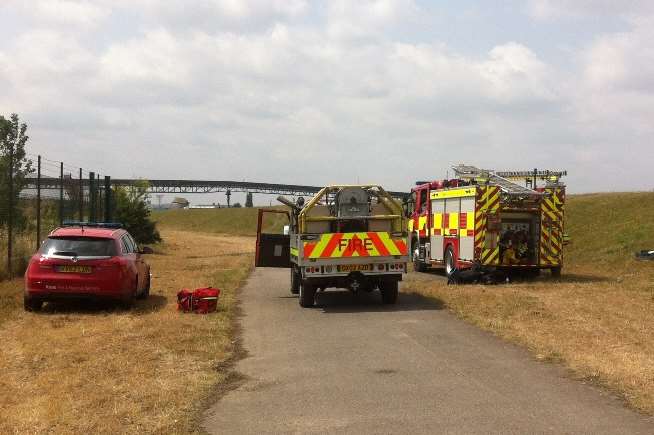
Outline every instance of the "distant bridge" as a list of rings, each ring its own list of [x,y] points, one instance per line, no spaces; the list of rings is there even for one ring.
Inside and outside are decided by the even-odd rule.
[[[196,180],[146,180],[149,184],[148,193],[153,194],[202,194],[224,192],[229,196],[233,192],[238,192],[296,196],[312,196],[323,188],[322,187],[285,184],[279,184],[248,182]],[[59,189],[62,181],[58,178],[41,178],[40,183],[41,189]],[[111,178],[109,183],[115,187],[119,186],[124,187],[133,186],[145,180],[135,179],[115,179]],[[28,178],[26,189],[37,189],[37,178]],[[403,199],[408,195],[404,192],[389,192],[394,198]],[[80,183],[79,179],[64,178],[64,185],[71,183]],[[88,187],[90,183],[88,179],[81,179],[83,186]],[[100,178],[97,182],[98,188],[104,186],[104,180]]]

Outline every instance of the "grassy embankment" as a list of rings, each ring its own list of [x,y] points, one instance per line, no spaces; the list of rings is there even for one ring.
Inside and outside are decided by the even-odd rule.
[[[625,193],[569,196],[567,206],[567,230],[573,241],[565,250],[565,265],[562,279],[554,282],[546,272],[537,281],[496,286],[449,286],[437,281],[408,282],[402,289],[436,297],[460,317],[504,338],[526,346],[540,359],[558,361],[570,368],[577,377],[603,385],[618,393],[634,407],[648,413],[654,413],[654,285],[654,262],[635,261],[633,252],[654,247],[654,193]]]
[[[177,209],[153,212],[153,219],[157,221],[162,225],[174,228],[213,234],[227,234],[245,236],[256,236],[258,213],[257,209],[247,208],[232,208],[230,209]],[[275,232],[281,232],[282,226],[288,223],[288,218],[283,214],[266,213],[264,219],[264,231]],[[283,207],[272,207],[278,210],[287,210]]]
[[[0,283],[0,341],[4,344],[0,359],[0,433],[189,433],[197,430],[197,420],[207,401],[223,386],[230,375],[227,362],[238,350],[233,340],[236,309],[236,290],[247,277],[253,262],[254,241],[252,237],[218,234],[224,232],[253,235],[256,210],[212,210],[214,218],[201,209],[206,225],[189,225],[195,219],[181,210],[158,216],[164,242],[148,260],[152,266],[153,284],[150,298],[138,302],[133,310],[126,311],[114,307],[90,304],[47,304],[42,313],[25,313],[22,309],[21,280]],[[218,313],[209,315],[181,314],[176,311],[176,292],[183,287],[192,288],[211,285],[222,289]],[[203,231],[182,231],[186,228]]]

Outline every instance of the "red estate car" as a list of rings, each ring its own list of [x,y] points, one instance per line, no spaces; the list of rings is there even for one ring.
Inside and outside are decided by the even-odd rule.
[[[117,224],[79,224],[59,228],[50,233],[37,253],[31,258],[25,276],[24,305],[26,311],[39,310],[45,301],[74,298],[106,298],[119,301],[128,306],[137,298],[145,298],[149,295],[151,275],[149,265],[143,260],[142,255],[152,253],[150,248],[139,249],[131,235]]]

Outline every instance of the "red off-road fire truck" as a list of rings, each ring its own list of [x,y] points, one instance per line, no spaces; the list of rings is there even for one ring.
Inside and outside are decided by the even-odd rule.
[[[408,224],[411,246],[411,253],[415,271],[423,271],[431,267],[443,267],[449,277],[457,272],[474,269],[487,272],[521,270],[534,274],[548,268],[553,276],[559,276],[563,264],[565,187],[559,179],[568,173],[564,171],[531,171],[497,172],[464,165],[454,166],[455,179],[416,183],[407,204]]]

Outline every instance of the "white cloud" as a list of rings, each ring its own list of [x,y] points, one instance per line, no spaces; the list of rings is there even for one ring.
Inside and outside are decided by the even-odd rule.
[[[284,21],[293,20],[305,14],[308,9],[308,4],[306,0],[168,0],[164,1],[156,0],[102,0],[105,4],[121,9],[140,13],[143,22],[151,26],[164,26],[172,29],[192,32],[200,30],[213,33],[227,31],[254,31],[269,27],[277,21]]]
[[[14,8],[21,11],[35,20],[42,25],[50,25],[67,27],[92,28],[96,26],[111,14],[110,4],[105,5],[100,2],[95,2],[87,0],[38,0],[27,2],[16,0],[8,0],[6,7]]]
[[[357,39],[374,37],[400,23],[405,23],[414,18],[419,9],[413,0],[362,0],[358,1],[340,0],[334,0],[327,3],[328,34],[333,38],[342,39]]]
[[[556,98],[554,89],[555,73],[528,48],[515,42],[511,42],[493,48],[489,54],[490,59],[480,65],[481,74],[491,85],[490,92],[501,100],[506,101],[537,99],[546,99],[550,100]]]
[[[20,113],[29,124],[33,145],[54,159],[74,155],[115,176],[185,177],[235,179],[314,184],[355,180],[383,182],[393,189],[407,189],[414,178],[443,176],[449,164],[463,161],[500,169],[544,167],[570,169],[572,191],[642,187],[631,179],[618,186],[592,168],[621,164],[635,168],[635,174],[646,174],[645,162],[633,157],[646,150],[652,135],[651,83],[653,59],[651,22],[631,21],[631,31],[600,36],[584,53],[577,53],[582,61],[571,73],[545,60],[537,51],[518,38],[487,47],[481,54],[467,54],[436,40],[396,36],[410,31],[417,6],[408,0],[330,3],[326,9],[310,9],[305,2],[205,1],[202,9],[182,8],[186,1],[104,0],[100,5],[131,12],[138,25],[127,35],[110,18],[101,44],[88,43],[89,28],[77,32],[47,25],[26,28],[0,47],[0,78],[9,85],[0,89],[0,106]]]
[[[577,18],[582,17],[602,15],[608,16],[621,15],[631,16],[635,14],[650,13],[654,11],[654,3],[649,0],[538,0],[528,0],[527,6],[527,10],[530,15],[535,18],[544,20],[565,17],[573,17]]]

